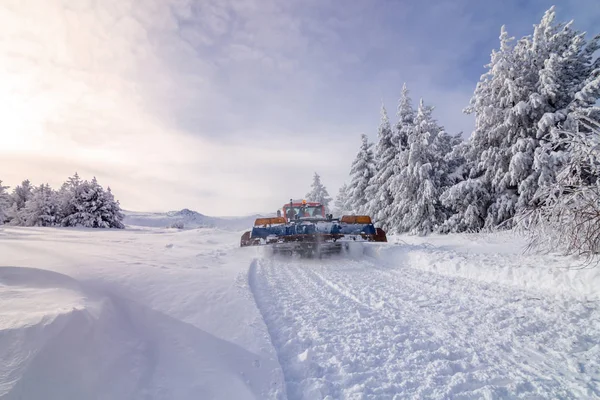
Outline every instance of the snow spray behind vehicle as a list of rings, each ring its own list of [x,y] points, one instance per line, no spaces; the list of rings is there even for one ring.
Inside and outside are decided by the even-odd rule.
[[[326,214],[323,205],[317,202],[297,201],[291,200],[277,213],[277,217],[256,219],[253,229],[244,233],[241,238],[241,247],[267,245],[272,247],[275,253],[288,254],[299,254],[303,256],[320,256],[324,254],[339,253],[352,242],[387,242],[386,233],[381,229],[374,226],[370,217],[362,215],[345,215],[340,218],[333,218],[333,214]]]

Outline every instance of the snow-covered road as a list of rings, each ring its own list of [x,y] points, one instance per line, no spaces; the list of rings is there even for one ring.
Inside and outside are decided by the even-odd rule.
[[[589,398],[600,396],[600,313],[597,305],[563,300],[523,291],[415,270],[402,265],[386,266],[373,259],[366,258],[361,260],[334,259],[323,262],[300,260],[256,259],[250,268],[249,277],[250,286],[267,326],[285,376],[288,397],[292,399],[353,398],[451,398]]]

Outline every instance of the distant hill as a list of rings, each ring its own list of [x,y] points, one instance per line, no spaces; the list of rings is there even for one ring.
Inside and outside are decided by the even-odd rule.
[[[146,212],[124,211],[125,216],[124,223],[130,226],[138,226],[162,228],[171,227],[183,227],[184,229],[207,228],[217,228],[227,230],[240,230],[249,229],[253,224],[255,219],[261,215],[254,215],[234,217],[214,217],[205,215],[189,209],[183,209],[178,211],[173,211],[161,213],[157,212]]]

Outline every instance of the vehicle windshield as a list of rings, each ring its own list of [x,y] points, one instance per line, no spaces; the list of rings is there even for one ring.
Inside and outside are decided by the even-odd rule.
[[[299,206],[291,207],[285,207],[286,213],[286,217],[289,219],[295,219],[297,214],[301,218],[308,218],[310,217],[315,218],[319,218],[323,217],[323,211],[322,206],[307,206],[303,207]]]

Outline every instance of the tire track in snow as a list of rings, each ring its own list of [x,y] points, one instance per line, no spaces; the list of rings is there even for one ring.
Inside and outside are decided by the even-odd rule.
[[[528,293],[404,268],[387,268],[375,264],[373,260],[330,260],[324,263],[267,259],[255,261],[251,267],[249,280],[255,299],[267,326],[285,376],[289,398],[391,398],[395,396],[439,398],[456,397],[589,397],[598,394],[599,363],[593,359],[600,351],[593,335],[600,330],[598,310],[588,312],[547,299],[529,299]],[[561,347],[574,338],[581,347],[581,354],[571,355]],[[590,329],[585,330],[585,321],[591,323]],[[583,323],[567,323],[574,318]],[[540,350],[539,343],[549,348]],[[558,337],[558,344],[551,341]]]
[[[482,365],[486,365],[493,373],[503,375],[499,380],[513,383],[509,386],[515,391],[539,393],[547,392],[560,397],[580,397],[599,396],[600,358],[600,313],[597,306],[585,305],[577,301],[559,301],[553,298],[518,290],[471,281],[462,278],[452,279],[439,275],[406,268],[385,268],[373,265],[368,274],[373,275],[382,274],[383,278],[373,280],[368,293],[370,299],[365,298],[364,285],[355,286],[361,279],[348,279],[348,275],[339,273],[334,269],[328,270],[337,286],[346,285],[344,292],[351,293],[362,302],[392,303],[392,309],[413,309],[416,318],[427,315],[419,320],[448,333],[459,333],[453,338],[463,349],[475,351]],[[580,353],[568,351],[576,343],[590,351],[582,357]],[[578,368],[587,371],[587,376],[578,373]],[[419,312],[417,307],[423,307],[427,313]]]

